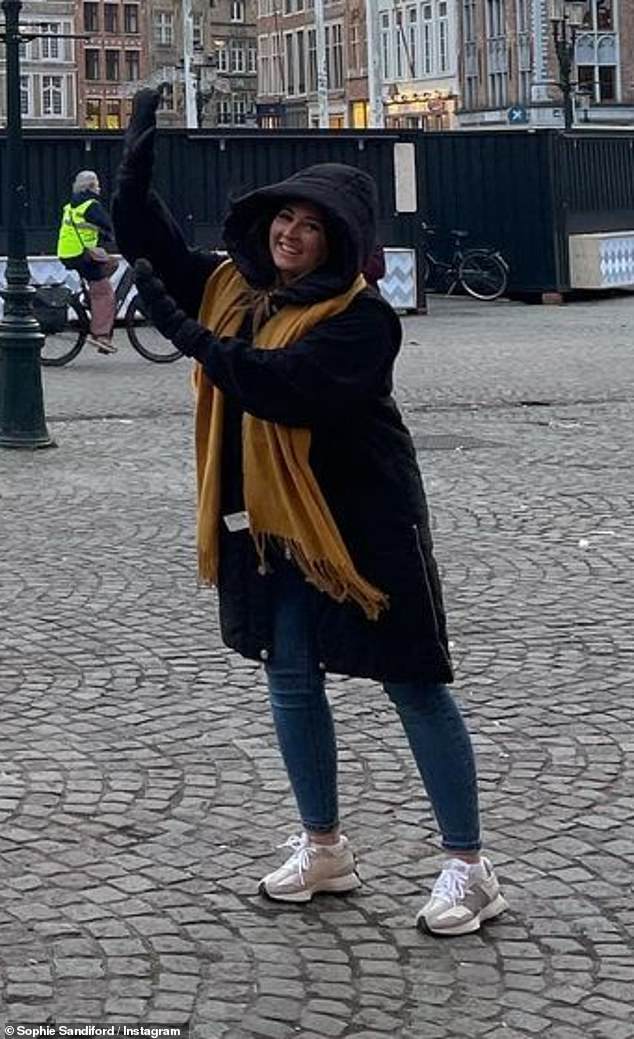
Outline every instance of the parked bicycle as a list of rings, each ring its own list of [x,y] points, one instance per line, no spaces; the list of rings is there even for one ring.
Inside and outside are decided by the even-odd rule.
[[[435,228],[423,222],[422,227],[425,238],[424,249],[424,265],[423,274],[426,287],[439,290],[451,295],[457,287],[477,299],[487,301],[495,300],[504,294],[508,283],[509,266],[499,251],[485,248],[464,248],[465,241],[469,236],[469,232],[461,230],[452,230],[447,234],[453,243],[450,261],[441,259],[432,252],[428,239],[438,234]]]
[[[62,284],[35,287],[34,310],[46,339],[41,354],[41,361],[44,366],[63,366],[76,358],[82,349],[90,332],[90,301],[87,283],[82,278],[79,290],[74,291]],[[172,343],[159,334],[147,319],[140,296],[136,293],[126,306],[126,301],[134,284],[134,276],[131,268],[126,268],[115,289],[116,317],[122,318],[129,342],[142,357],[155,363],[170,363],[182,356]]]

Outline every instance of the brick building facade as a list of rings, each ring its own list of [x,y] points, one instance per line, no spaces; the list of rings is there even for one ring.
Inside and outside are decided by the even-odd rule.
[[[147,5],[139,0],[117,0],[109,2],[102,0],[85,0],[76,4],[77,12],[77,31],[90,37],[77,43],[77,61],[79,125],[89,128],[118,130],[126,126],[129,119],[132,95],[148,73],[148,57],[146,11]]]
[[[461,100],[458,119],[463,126],[509,125],[511,107],[519,112],[518,125],[563,126],[562,94],[557,85],[560,78],[553,37],[550,0],[460,0],[460,38],[459,85]],[[578,124],[627,125],[634,122],[634,4],[629,0],[586,0],[586,14],[576,36],[575,118]]]
[[[317,92],[317,60],[314,0],[259,0],[257,22],[258,46],[258,118],[261,126],[271,128],[276,126],[297,127],[316,127],[319,123]],[[348,6],[341,0],[324,0],[325,32],[329,118],[332,129],[347,126],[346,82],[348,63],[346,24],[346,7],[358,9],[360,2]]]
[[[396,127],[439,129],[454,126],[457,95],[458,14],[454,0],[376,0],[378,38],[381,66],[381,88],[385,125]],[[318,126],[316,34],[314,16],[314,0],[258,0],[258,43],[259,65],[258,108],[261,126]],[[365,0],[324,0],[324,10],[329,122],[332,128],[368,126],[368,50]]]

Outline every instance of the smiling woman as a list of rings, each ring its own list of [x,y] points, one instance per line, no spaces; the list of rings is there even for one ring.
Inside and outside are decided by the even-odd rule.
[[[296,202],[288,202],[272,220],[269,235],[269,245],[273,262],[284,284],[301,277],[323,265],[328,257],[328,247],[323,213],[316,207],[308,203]]]
[[[361,169],[335,162],[314,165],[232,201],[223,232],[229,260],[188,248],[178,226],[150,186],[157,94],[146,89],[137,96],[119,177],[114,212],[120,249],[135,266],[138,288],[153,324],[185,354],[195,359],[199,569],[202,579],[218,588],[222,637],[230,648],[264,663],[276,734],[299,811],[302,834],[289,839],[290,859],[261,879],[260,893],[278,901],[305,902],[318,892],[351,892],[360,886],[355,857],[339,823],[336,741],[326,686],[327,672],[378,679],[398,712],[433,805],[449,857],[431,896],[417,916],[418,925],[440,934],[465,934],[506,908],[491,863],[481,857],[476,775],[469,735],[447,685],[452,676],[440,582],[433,551],[427,508],[413,443],[392,395],[393,367],[401,342],[400,322],[391,308],[361,275],[376,244],[377,191],[373,179]]]

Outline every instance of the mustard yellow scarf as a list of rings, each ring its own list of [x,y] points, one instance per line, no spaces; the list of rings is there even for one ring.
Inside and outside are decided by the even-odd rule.
[[[309,428],[292,428],[264,421],[244,412],[243,421],[243,492],[250,530],[262,563],[267,539],[272,538],[282,545],[310,582],[337,601],[352,600],[361,607],[369,619],[377,620],[380,610],[389,604],[386,596],[357,573],[308,461],[312,437]],[[221,489],[220,484],[224,402],[222,393],[212,384],[200,365],[195,365],[194,380],[197,395],[195,425],[198,497],[197,536],[200,579],[214,585],[217,580]],[[326,301],[310,305],[288,305],[279,310],[255,333],[254,346],[263,349],[283,348],[299,340],[316,324],[345,310],[356,295],[366,286],[360,274],[348,291]],[[221,338],[237,334],[248,307],[249,287],[231,260],[224,262],[208,279],[198,320]]]

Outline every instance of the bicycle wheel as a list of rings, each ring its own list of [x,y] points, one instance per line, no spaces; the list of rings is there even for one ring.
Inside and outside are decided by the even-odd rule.
[[[144,358],[155,363],[170,363],[183,356],[169,340],[162,336],[151,324],[145,314],[140,296],[138,294],[133,297],[125,313],[125,327],[130,342],[136,351]]]
[[[506,265],[500,256],[486,250],[468,250],[464,255],[460,263],[459,272],[459,282],[467,293],[480,300],[490,301],[499,298],[504,292],[507,286],[508,274]]]
[[[45,341],[41,351],[41,365],[46,366],[62,366],[73,360],[80,352],[84,344],[89,331],[90,324],[88,314],[78,299],[73,298],[68,301],[69,318],[62,331],[51,333],[45,333]]]

